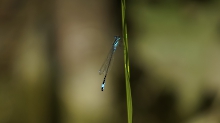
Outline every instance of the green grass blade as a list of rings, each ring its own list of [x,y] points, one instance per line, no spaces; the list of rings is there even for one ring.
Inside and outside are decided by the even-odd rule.
[[[123,35],[124,51],[124,57],[125,73],[126,87],[126,91],[127,107],[128,123],[132,123],[132,98],[131,94],[130,81],[130,76],[129,63],[128,46],[128,41],[127,28],[127,24],[125,19],[125,15],[126,7],[125,0],[121,0],[122,17],[122,27]]]

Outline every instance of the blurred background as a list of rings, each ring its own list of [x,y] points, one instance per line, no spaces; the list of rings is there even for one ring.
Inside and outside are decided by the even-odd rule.
[[[94,1],[88,0],[58,0],[54,1],[50,0],[0,0],[0,123],[127,123],[127,117],[123,55],[123,43],[117,50],[114,57],[114,61],[107,77],[105,90],[101,93],[101,86],[104,76],[97,74],[110,49],[115,35],[121,35],[121,6],[119,0],[98,0]],[[216,0],[127,0],[127,14],[129,47],[131,80],[131,86],[133,101],[133,123],[220,123],[220,9],[220,1]]]

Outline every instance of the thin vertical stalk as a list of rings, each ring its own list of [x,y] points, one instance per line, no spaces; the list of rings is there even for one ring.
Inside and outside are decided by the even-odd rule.
[[[126,20],[125,15],[126,17],[125,11],[126,13],[126,7],[125,0],[121,0],[122,17],[122,32],[123,36],[124,50],[124,59],[125,73],[126,87],[126,91],[127,107],[128,123],[132,123],[132,98],[131,94],[130,81],[130,77],[129,62],[128,45],[128,41],[127,28],[127,24],[125,18]]]

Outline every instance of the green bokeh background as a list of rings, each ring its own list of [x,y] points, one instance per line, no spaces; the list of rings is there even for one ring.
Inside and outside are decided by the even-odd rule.
[[[122,35],[121,30],[121,9],[120,1],[114,1],[102,0],[92,1],[86,0],[82,1],[76,0],[71,1],[65,0],[32,0],[28,1],[24,0],[0,0],[0,123],[114,123],[126,123],[127,121],[124,68],[123,57],[123,44],[117,49],[112,66],[107,78],[105,91],[101,92],[100,88],[104,76],[99,76],[98,71],[111,47],[111,44],[114,39],[114,35]],[[220,117],[220,3],[218,0],[140,0],[135,1],[127,0],[127,20],[130,62],[131,83],[131,87],[133,102],[133,123],[220,123]]]

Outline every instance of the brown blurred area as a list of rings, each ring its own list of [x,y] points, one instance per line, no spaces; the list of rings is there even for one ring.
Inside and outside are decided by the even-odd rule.
[[[0,0],[0,123],[114,123],[127,123],[125,87],[123,61],[123,43],[116,51],[113,64],[107,78],[107,83],[103,93],[100,88],[104,76],[99,76],[98,71],[110,48],[115,35],[121,35],[121,14],[120,1],[97,0],[97,1],[81,0],[59,0],[55,1],[49,0]],[[133,123],[220,123],[220,13],[220,2],[216,0],[144,0],[132,1],[127,1],[127,14],[130,62],[131,82],[131,86],[133,101]]]

